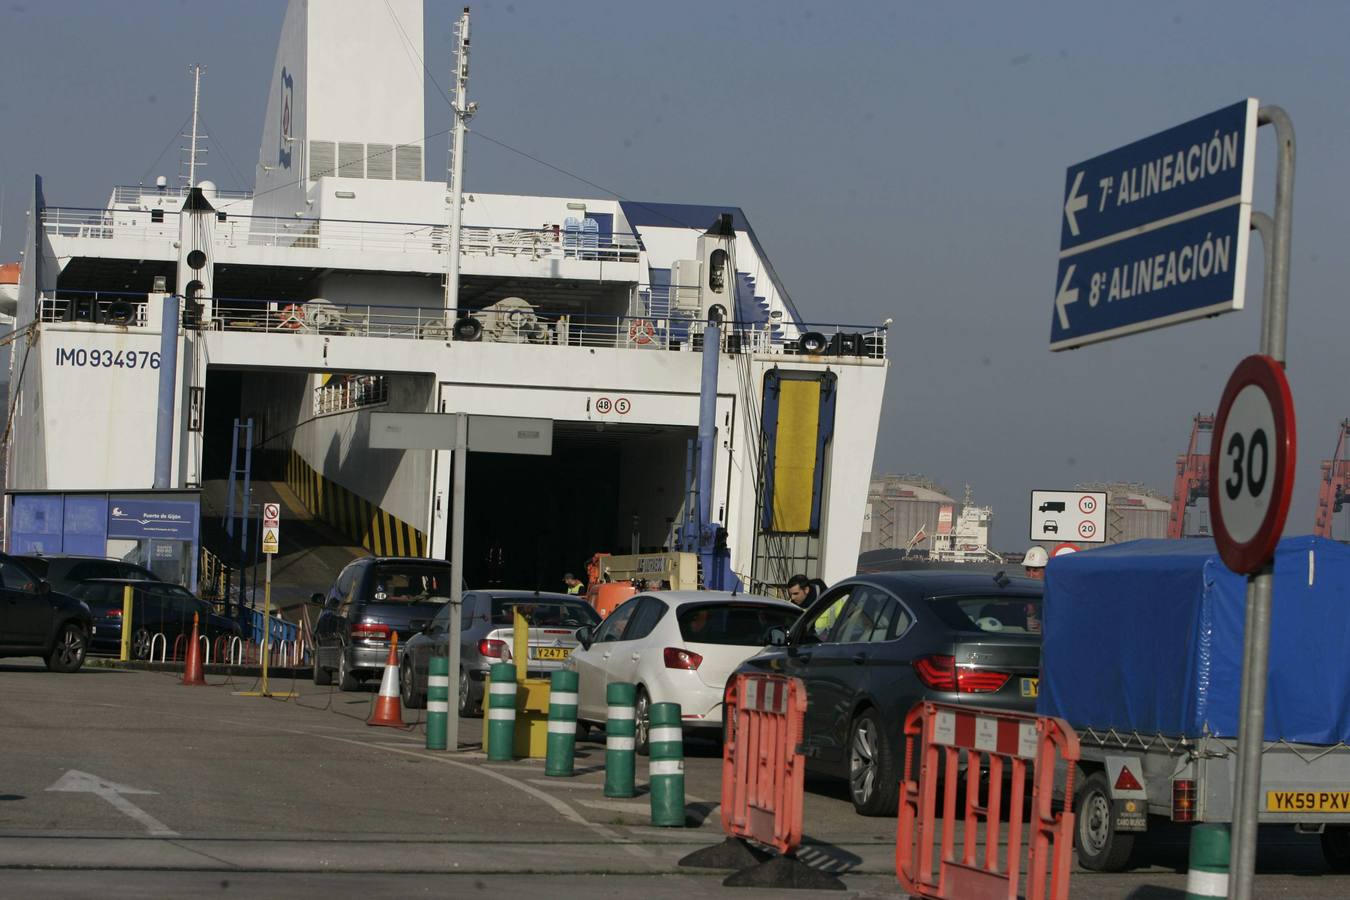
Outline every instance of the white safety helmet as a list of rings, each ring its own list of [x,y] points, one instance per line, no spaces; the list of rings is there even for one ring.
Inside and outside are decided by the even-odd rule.
[[[1042,547],[1038,545],[1030,548],[1026,553],[1022,563],[1024,567],[1037,568],[1046,567],[1048,560],[1048,556],[1046,550]]]

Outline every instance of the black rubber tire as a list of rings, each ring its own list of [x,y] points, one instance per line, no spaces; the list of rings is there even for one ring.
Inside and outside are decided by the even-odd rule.
[[[457,710],[460,717],[480,718],[482,714],[481,701],[476,698],[472,682],[467,671],[461,669],[460,674],[457,701]]]
[[[426,705],[426,696],[425,692],[420,693],[416,691],[415,680],[415,673],[411,660],[405,658],[401,663],[399,671],[401,700],[404,707],[411,709],[424,709]]]
[[[1098,771],[1088,776],[1078,788],[1075,798],[1075,845],[1077,849],[1079,866],[1092,871],[1119,872],[1126,867],[1135,843],[1135,833],[1115,831],[1108,779],[1104,772]]]
[[[640,687],[636,690],[634,709],[634,724],[635,728],[634,747],[637,756],[648,757],[650,750],[650,698],[645,689]]]
[[[336,676],[339,689],[344,692],[355,692],[361,687],[361,682],[349,667],[347,659],[347,651],[339,648],[338,659],[338,666]]]
[[[88,637],[83,628],[76,623],[71,622],[64,624],[58,632],[52,648],[45,661],[49,670],[61,673],[73,673],[80,669],[86,657],[88,642]]]
[[[328,686],[332,684],[333,680],[333,675],[331,671],[320,664],[318,648],[316,646],[312,651],[313,658],[312,675],[313,683],[318,686]]]
[[[152,637],[146,628],[140,627],[133,632],[130,650],[131,657],[136,660],[148,660],[150,656]]]
[[[867,709],[856,717],[850,729],[847,748],[849,795],[856,811],[861,815],[877,817],[897,815],[899,793],[898,766],[895,751],[882,726],[879,714],[873,709]]]
[[[1324,856],[1329,867],[1332,871],[1341,874],[1350,873],[1350,826],[1327,826],[1321,836],[1321,844]]]

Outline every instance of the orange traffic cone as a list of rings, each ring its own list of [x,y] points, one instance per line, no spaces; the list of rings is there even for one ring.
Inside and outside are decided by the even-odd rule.
[[[198,614],[194,612],[194,619],[191,637],[185,656],[185,670],[181,684],[188,685],[206,685],[207,683],[204,678],[203,666],[200,649]]]
[[[397,659],[398,636],[396,631],[393,637],[373,715],[367,724],[374,726],[386,726],[403,727],[399,688],[399,669]]]

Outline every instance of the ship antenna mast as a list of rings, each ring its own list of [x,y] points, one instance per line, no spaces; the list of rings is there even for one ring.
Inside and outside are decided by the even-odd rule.
[[[195,64],[188,67],[194,78],[194,90],[190,144],[188,150],[188,166],[187,187],[191,189],[197,185],[196,175],[199,132],[199,117],[200,81],[202,73],[206,70],[205,66]]]
[[[452,104],[453,127],[450,141],[447,178],[448,200],[450,207],[447,275],[445,285],[444,305],[447,317],[457,310],[459,281],[463,191],[463,167],[464,145],[467,122],[477,110],[477,104],[467,100],[470,40],[469,35],[469,7],[465,6],[455,29],[457,44],[455,57],[454,96]]]

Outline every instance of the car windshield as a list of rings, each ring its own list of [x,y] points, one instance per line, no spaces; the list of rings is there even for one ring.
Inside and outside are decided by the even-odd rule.
[[[383,603],[416,602],[432,602],[443,603],[448,601],[451,588],[450,567],[386,564],[375,566],[373,600]]]
[[[930,603],[935,613],[946,625],[957,631],[1014,634],[1040,634],[1042,629],[1042,598],[1035,596],[991,596],[930,597]]]
[[[681,606],[677,612],[677,620],[682,637],[686,642],[741,646],[765,646],[769,643],[768,632],[773,627],[789,628],[800,614],[796,609],[750,603],[698,603]]]
[[[514,620],[514,611],[518,606],[532,627],[561,627],[576,628],[599,623],[600,617],[590,605],[582,601],[571,601],[529,598],[494,598],[492,602],[492,622],[496,625],[510,625]]]

